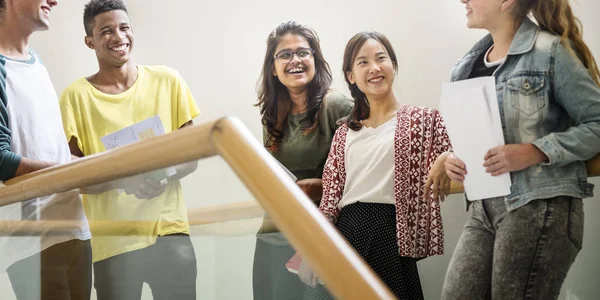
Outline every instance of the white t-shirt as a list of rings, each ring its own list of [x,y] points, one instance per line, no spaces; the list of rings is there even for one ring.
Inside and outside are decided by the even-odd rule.
[[[46,68],[41,63],[36,54],[32,52],[30,61],[16,61],[0,55],[0,180],[4,181],[13,177],[21,157],[49,162],[66,163],[71,161],[71,154],[63,130],[58,98]],[[0,273],[15,262],[36,254],[53,245],[75,239],[86,240],[91,238],[89,227],[83,209],[80,196],[77,190],[44,197],[0,207]],[[53,235],[49,232],[42,232],[40,236],[18,236],[13,227],[8,227],[2,221],[10,221],[29,220],[65,220],[82,221],[82,227],[69,231]]]
[[[397,119],[395,116],[385,123],[375,128],[363,127],[358,131],[349,130],[347,134],[345,149],[346,181],[342,198],[340,202],[340,209],[346,206],[357,202],[391,204],[396,204],[394,189],[394,142],[395,132],[397,125]]]
[[[487,68],[490,68],[499,66],[506,61],[506,56],[503,58],[497,61],[491,62],[488,61],[488,57],[490,53],[494,47],[494,45],[492,45],[487,51],[484,57],[484,63]]]

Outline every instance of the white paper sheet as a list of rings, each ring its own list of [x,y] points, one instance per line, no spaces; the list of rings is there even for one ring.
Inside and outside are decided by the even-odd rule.
[[[440,106],[440,111],[442,115],[456,156],[465,163],[467,171],[464,182],[465,192],[469,200],[478,200],[509,195],[511,182],[509,173],[498,176],[492,176],[483,168],[484,157],[488,150],[495,147],[504,145],[504,140],[495,87],[495,79],[491,77],[484,77],[475,79],[452,83],[444,84]]]
[[[110,150],[161,135],[165,133],[161,118],[157,115],[102,137],[101,140],[107,151]],[[163,170],[157,170],[150,173],[152,178],[161,181],[176,174],[176,171],[174,167],[169,167]]]
[[[107,135],[101,138],[101,140],[107,150],[111,150],[121,146],[127,145],[153,137],[164,134],[164,128],[159,116],[154,116],[152,117]]]

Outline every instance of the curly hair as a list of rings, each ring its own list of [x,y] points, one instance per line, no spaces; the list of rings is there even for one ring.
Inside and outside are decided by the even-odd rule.
[[[121,10],[127,12],[126,6],[122,0],[92,0],[85,5],[83,18],[85,31],[88,36],[92,36],[93,29],[95,22],[94,20],[97,15],[107,12],[117,10]],[[5,0],[0,0],[1,1]]]

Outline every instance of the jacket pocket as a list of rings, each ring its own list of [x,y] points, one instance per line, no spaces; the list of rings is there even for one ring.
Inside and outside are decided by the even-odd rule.
[[[546,79],[542,76],[519,76],[508,79],[507,84],[510,102],[512,107],[518,111],[528,116],[531,116],[539,111],[546,106],[547,98]]]

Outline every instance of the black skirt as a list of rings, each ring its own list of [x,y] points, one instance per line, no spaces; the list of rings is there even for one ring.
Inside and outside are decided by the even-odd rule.
[[[396,205],[373,203],[358,203],[345,206],[341,211],[336,226],[340,232],[356,250],[359,254],[380,278],[383,282],[398,299],[407,300],[423,300],[423,295],[417,267],[417,259],[400,256],[397,243],[396,226]],[[321,284],[317,289],[307,289],[304,299],[309,300],[334,299]]]

